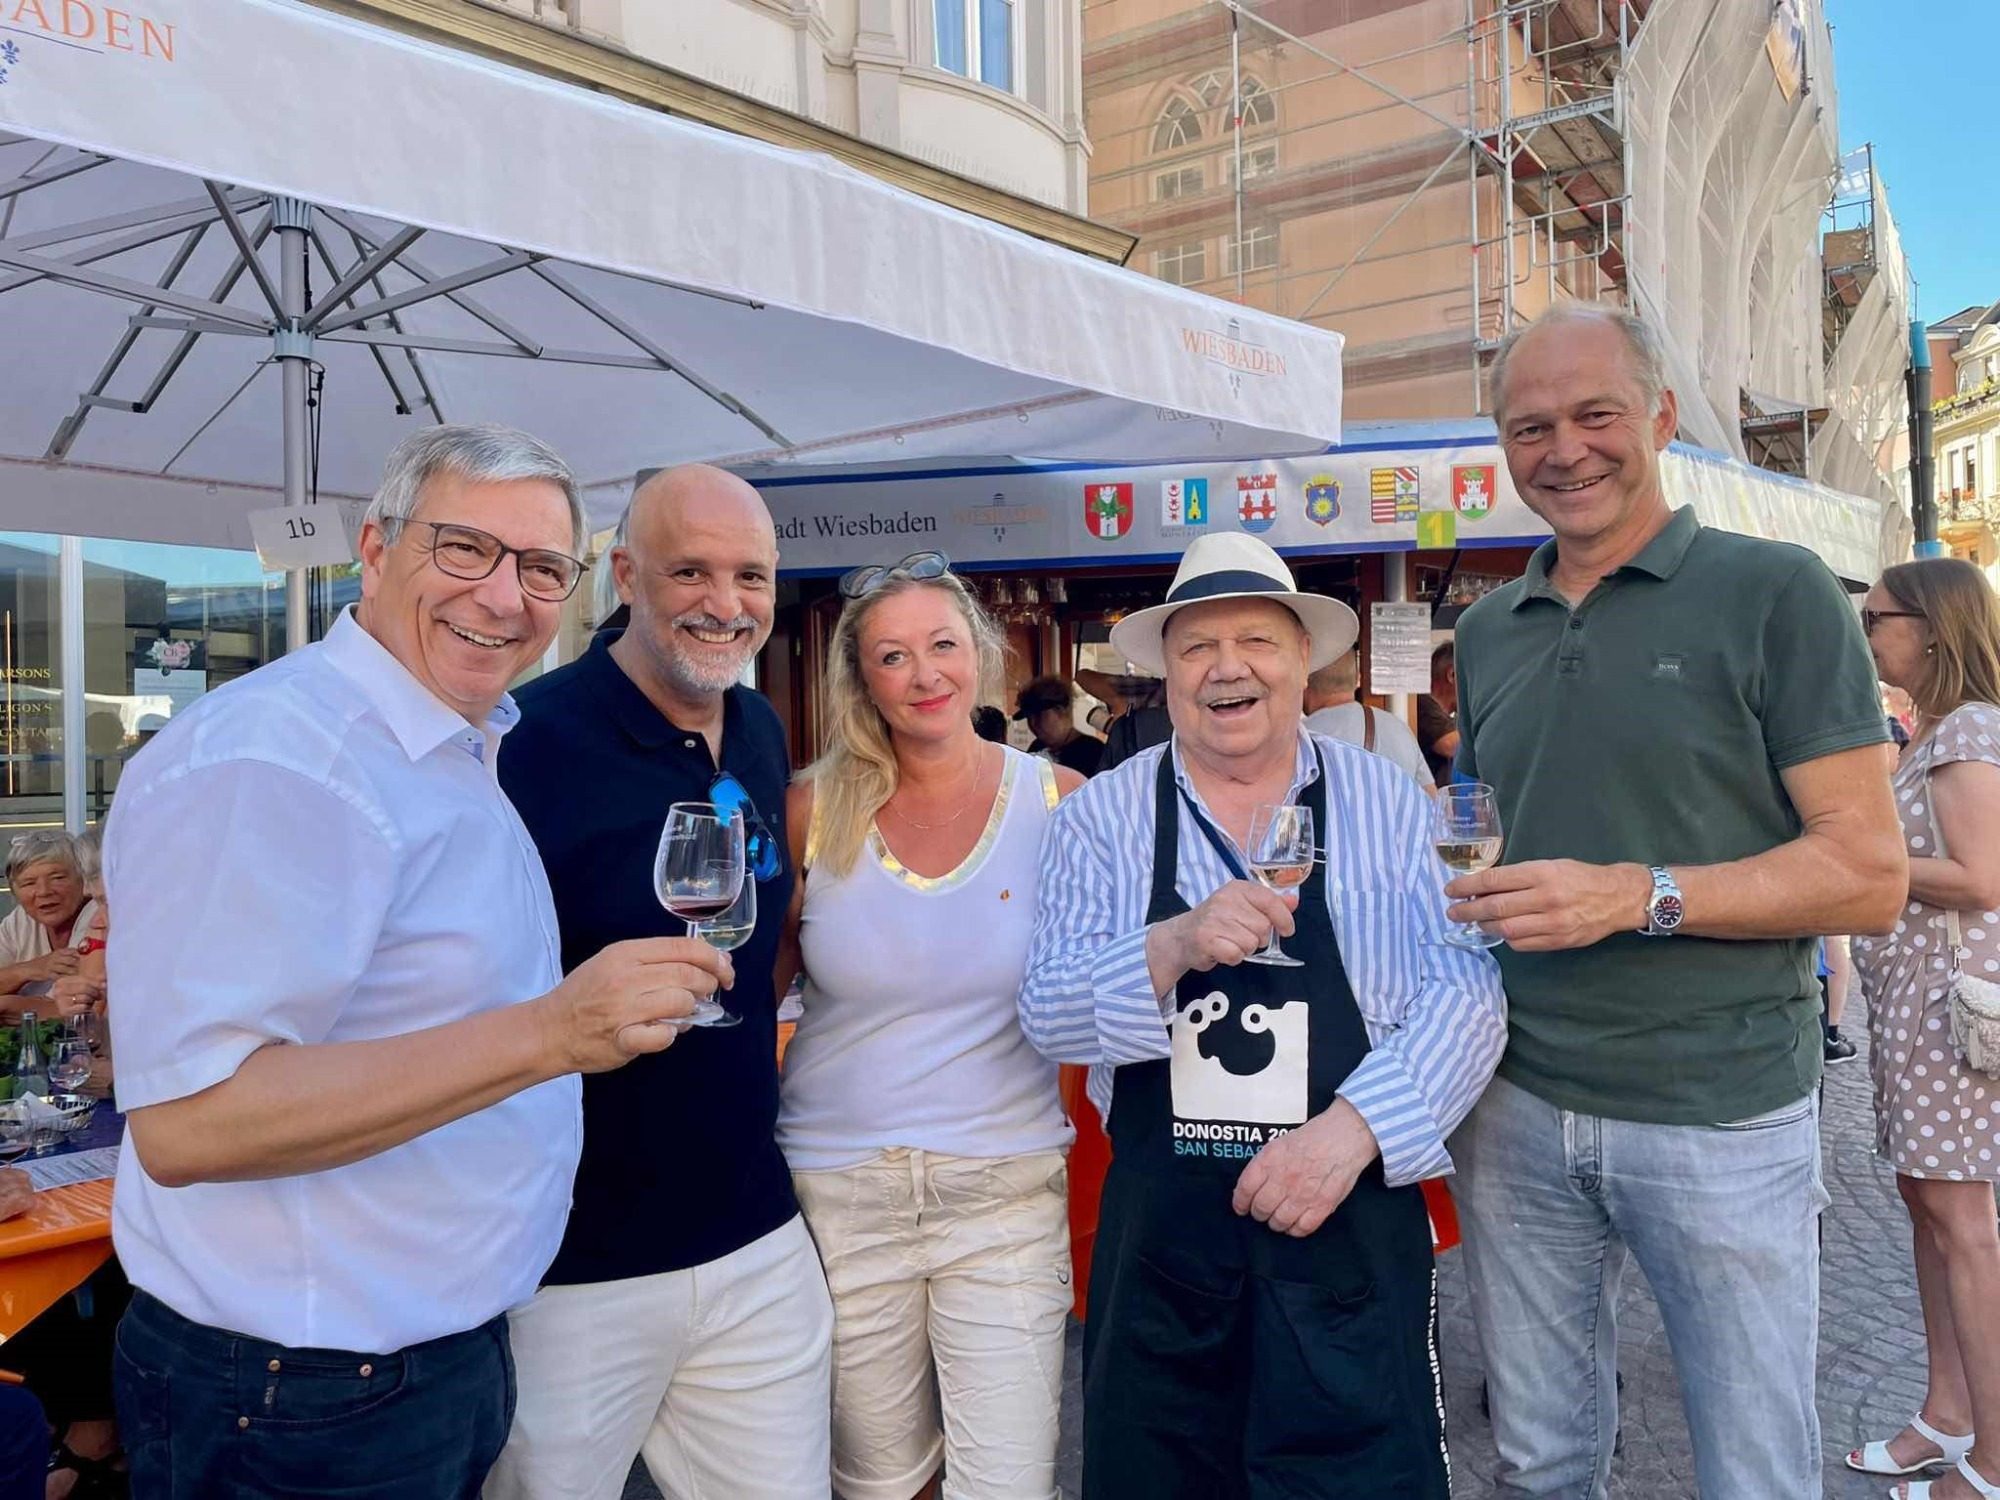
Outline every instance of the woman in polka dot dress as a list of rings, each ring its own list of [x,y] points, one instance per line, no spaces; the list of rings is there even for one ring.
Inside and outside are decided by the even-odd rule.
[[[1980,571],[1956,559],[1925,559],[1888,568],[1865,602],[1864,621],[1881,679],[1910,693],[1919,710],[1917,732],[1898,758],[1893,785],[1910,856],[1910,897],[1892,933],[1853,940],[1854,965],[1868,1002],[1878,1150],[1893,1166],[1914,1227],[1916,1267],[1928,1345],[1927,1396],[1915,1420],[1886,1442],[1873,1442],[1847,1457],[1850,1468],[1899,1476],[1949,1467],[1940,1479],[1901,1484],[1890,1494],[1910,1500],[1985,1500],[2000,1496],[2000,1246],[1994,1184],[2000,1177],[2000,1082],[1967,1068],[1950,1041],[1949,1002],[1952,962],[1945,913],[1960,912],[1966,969],[1980,977],[2000,979],[2000,617],[2000,606]]]

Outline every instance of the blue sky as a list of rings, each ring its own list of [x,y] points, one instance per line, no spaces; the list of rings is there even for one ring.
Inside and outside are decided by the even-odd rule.
[[[1840,129],[1843,151],[1871,141],[1917,284],[1917,313],[1928,321],[1939,321],[1969,304],[2000,301],[2000,191],[1996,191],[1992,135],[2000,101],[2000,0],[1825,0],[1825,11],[1833,29]]]

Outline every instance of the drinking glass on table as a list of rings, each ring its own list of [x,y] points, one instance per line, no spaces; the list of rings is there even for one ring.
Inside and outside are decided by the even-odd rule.
[[[1313,817],[1310,807],[1289,804],[1274,806],[1260,806],[1253,810],[1247,853],[1250,872],[1265,888],[1281,893],[1298,889],[1308,879],[1316,857]],[[1282,952],[1275,929],[1263,949],[1247,956],[1247,961],[1279,966],[1303,966],[1302,962]]]
[[[689,924],[689,935],[703,938],[719,949],[737,945],[718,942],[703,931],[705,925],[729,917],[741,898],[746,881],[745,827],[741,814],[724,818],[712,803],[686,802],[671,806],[656,857],[654,880],[656,894],[666,910]],[[680,1019],[689,1025],[723,1027],[737,1025],[741,1018],[712,998],[703,998],[689,1016]]]
[[[0,1161],[14,1161],[29,1149],[31,1132],[26,1105],[19,1101],[0,1102]]]
[[[49,1069],[49,1077],[52,1087],[63,1093],[77,1093],[90,1081],[93,1059],[89,1043],[78,1036],[64,1035],[55,1044]]]
[[[1469,782],[1439,787],[1433,806],[1433,844],[1440,860],[1455,877],[1484,870],[1498,862],[1504,842],[1495,790],[1485,783]],[[1452,923],[1445,940],[1466,948],[1492,948],[1505,940],[1474,924]]]

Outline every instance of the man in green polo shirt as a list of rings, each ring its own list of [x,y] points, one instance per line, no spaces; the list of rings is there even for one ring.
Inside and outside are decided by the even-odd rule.
[[[1676,1359],[1703,1500],[1807,1500],[1822,1493],[1813,1379],[1817,1339],[1818,1079],[1822,1057],[1811,936],[1888,929],[1907,889],[1905,859],[1879,750],[1885,731],[1873,666],[1841,585],[1810,551],[1710,529],[1665,503],[1658,460],[1678,421],[1654,336],[1637,320],[1613,308],[1578,304],[1553,311],[1504,346],[1492,372],[1496,418],[1515,489],[1554,532],[1520,578],[1472,606],[1457,627],[1459,772],[1495,786],[1506,832],[1505,865],[1452,882],[1453,916],[1500,936],[1511,1032],[1500,1075],[1453,1140],[1471,1296],[1487,1366],[1503,1496],[1604,1497],[1617,1427],[1613,1306],[1628,1251],[1654,1289]]]

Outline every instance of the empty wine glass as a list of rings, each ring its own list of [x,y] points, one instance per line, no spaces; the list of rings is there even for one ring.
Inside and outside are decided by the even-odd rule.
[[[18,1101],[0,1102],[0,1161],[12,1161],[24,1154],[30,1147],[30,1129],[25,1105]]]
[[[1489,868],[1499,860],[1504,842],[1495,789],[1485,783],[1465,782],[1439,788],[1433,806],[1433,844],[1439,858],[1454,876],[1473,873]],[[1466,948],[1491,948],[1505,940],[1474,924],[1452,923],[1445,940]]]
[[[689,924],[689,936],[702,936],[701,925],[727,915],[737,902],[746,883],[745,826],[740,814],[723,819],[711,802],[683,802],[671,806],[656,857],[654,880],[656,895],[666,909]],[[691,1015],[677,1019],[688,1025],[725,1027],[738,1024],[741,1019],[712,998],[700,999]]]
[[[55,1045],[49,1069],[49,1079],[55,1089],[64,1093],[78,1093],[90,1079],[93,1059],[89,1044],[79,1037],[65,1036],[58,1039]]]
[[[1257,807],[1253,812],[1247,853],[1250,872],[1261,884],[1275,892],[1293,891],[1303,885],[1310,875],[1315,856],[1313,816],[1310,808],[1292,804]],[[1280,966],[1302,966],[1302,962],[1282,952],[1275,929],[1263,949],[1247,956],[1247,961]]]

